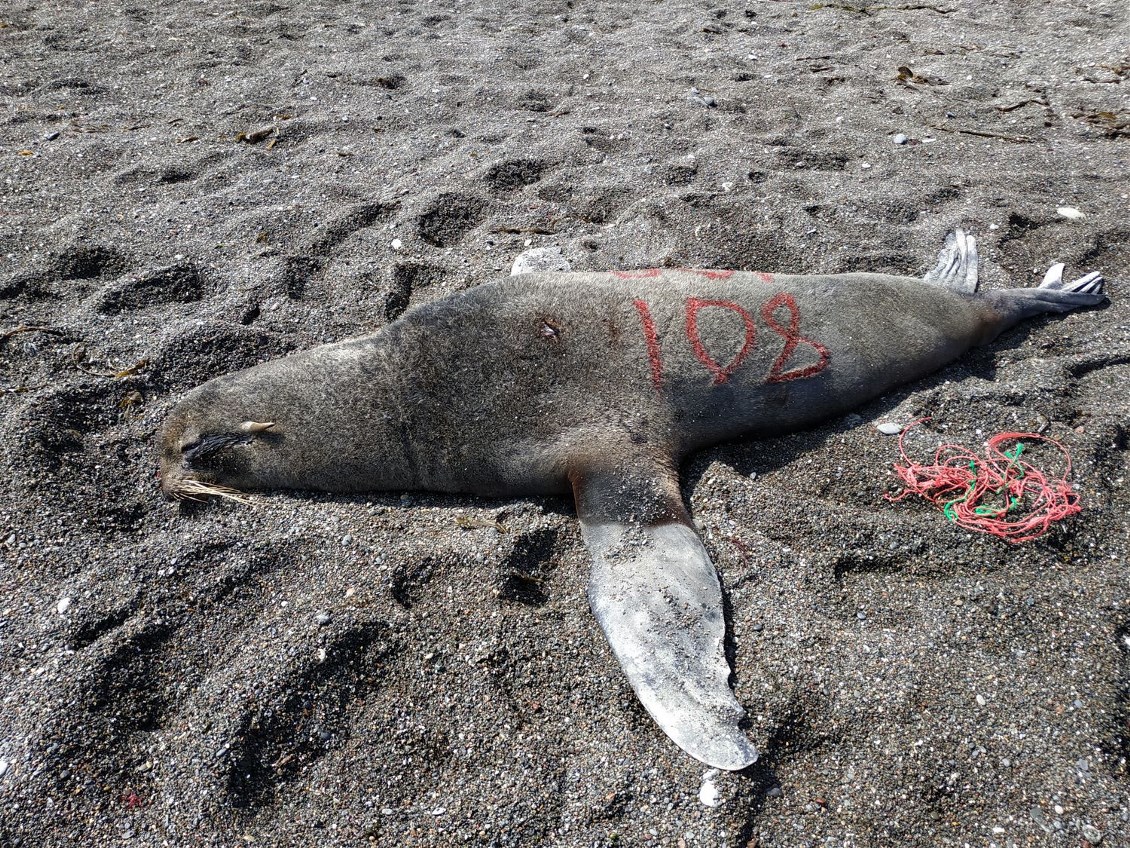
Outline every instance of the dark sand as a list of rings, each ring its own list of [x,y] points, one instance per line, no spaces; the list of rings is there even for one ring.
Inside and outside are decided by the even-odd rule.
[[[752,2],[739,6],[632,2],[433,3],[12,0],[0,9],[0,330],[38,326],[0,341],[0,846],[381,845],[955,846],[1130,845],[1127,761],[1130,675],[1127,437],[1130,428],[1129,11],[1123,2]],[[638,706],[586,607],[586,554],[568,500],[504,502],[401,493],[351,498],[288,492],[257,497],[258,506],[166,504],[154,486],[153,434],[174,400],[201,381],[287,352],[373,330],[412,306],[497,277],[524,247],[560,245],[579,270],[666,265],[819,272],[855,269],[922,273],[955,225],[980,237],[984,286],[1031,285],[1055,261],[1108,276],[1109,307],[1034,321],[934,376],[810,433],[713,449],[689,463],[685,491],[727,587],[737,691],[764,757],[746,774],[720,777],[721,807],[698,802],[704,768],[676,749]],[[924,502],[887,503],[897,445],[872,423],[927,415],[936,429],[908,440],[925,453],[939,434],[974,447],[994,431],[1047,426],[1071,451],[1085,511],[1041,541],[1018,547],[956,529]]]

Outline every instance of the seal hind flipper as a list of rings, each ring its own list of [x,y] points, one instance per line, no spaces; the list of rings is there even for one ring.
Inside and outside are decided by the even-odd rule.
[[[680,500],[675,473],[658,468],[650,481],[637,464],[623,478],[606,473],[573,478],[583,536],[593,562],[587,591],[591,608],[636,695],[658,725],[685,752],[711,766],[728,770],[741,770],[756,761],[758,752],[738,725],[746,713],[729,687],[730,668],[724,653],[725,628],[721,587],[717,573]]]
[[[1038,288],[1077,293],[1103,295],[1105,282],[1101,274],[1097,272],[1092,272],[1072,281],[1063,281],[1064,263],[1056,263],[1049,268]]]
[[[1063,279],[1064,263],[1058,263],[1051,266],[1038,286],[1029,288],[1012,288],[988,293],[984,295],[996,316],[992,331],[987,340],[1026,319],[1045,313],[1062,313],[1085,307],[1096,306],[1106,300],[1104,278],[1097,272],[1092,272],[1074,280],[1067,281]]]
[[[938,258],[937,263],[923,278],[928,283],[940,285],[971,294],[978,290],[978,255],[976,241],[972,235],[968,235],[960,228],[948,234]]]

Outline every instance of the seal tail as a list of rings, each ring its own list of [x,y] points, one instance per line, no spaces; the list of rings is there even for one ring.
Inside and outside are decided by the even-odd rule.
[[[967,235],[962,229],[957,229],[948,235],[939,254],[937,263],[924,277],[925,282],[950,288],[971,294],[978,290],[978,257],[976,241],[972,235]]]
[[[715,569],[682,504],[676,473],[650,459],[634,456],[613,474],[604,468],[595,473],[572,475],[583,537],[593,561],[588,590],[591,607],[635,693],[657,724],[682,750],[710,766],[735,771],[748,767],[759,754],[739,726],[746,714],[729,687],[730,668],[724,653],[725,624],[720,583]]]

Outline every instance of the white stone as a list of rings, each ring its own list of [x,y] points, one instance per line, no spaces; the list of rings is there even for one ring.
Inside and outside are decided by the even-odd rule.
[[[719,773],[719,769],[711,769],[704,773],[703,778],[698,795],[700,802],[706,806],[713,808],[721,805],[721,795],[717,785],[713,782]]]
[[[568,272],[572,270],[572,266],[564,255],[560,247],[534,248],[524,251],[517,256],[511,269],[511,275],[539,272]]]

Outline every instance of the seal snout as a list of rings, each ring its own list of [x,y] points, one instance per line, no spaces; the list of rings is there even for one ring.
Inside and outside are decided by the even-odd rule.
[[[159,488],[166,499],[180,501],[187,500],[200,501],[215,497],[250,503],[240,490],[223,484],[217,478],[217,471],[223,464],[213,468],[216,458],[225,455],[233,448],[250,444],[275,426],[275,421],[263,422],[247,420],[234,427],[220,428],[231,432],[201,432],[195,427],[171,423],[162,436],[162,451],[157,475]]]
[[[166,499],[174,501],[202,501],[212,497],[216,497],[244,503],[251,502],[240,490],[214,482],[210,482],[195,477],[191,471],[183,467],[171,467],[162,462],[162,466],[157,472],[159,488]]]

